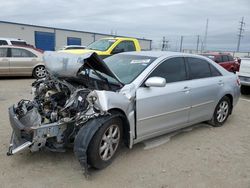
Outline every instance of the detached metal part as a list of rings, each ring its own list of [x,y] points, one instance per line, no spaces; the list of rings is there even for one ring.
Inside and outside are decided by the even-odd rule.
[[[15,141],[15,139],[18,137],[16,137],[14,132],[12,132],[12,134],[10,144],[9,149],[7,153],[8,156],[15,154],[18,152],[27,148],[31,145],[32,145],[32,142],[28,141],[23,143],[24,144],[19,145],[20,143],[17,144]]]

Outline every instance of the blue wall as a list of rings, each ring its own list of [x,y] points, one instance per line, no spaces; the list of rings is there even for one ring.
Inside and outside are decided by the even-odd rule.
[[[67,45],[81,45],[81,38],[71,37],[67,37]]]
[[[45,32],[43,32],[35,31],[35,44],[36,48],[43,49],[41,50],[54,51],[55,49],[55,33]]]

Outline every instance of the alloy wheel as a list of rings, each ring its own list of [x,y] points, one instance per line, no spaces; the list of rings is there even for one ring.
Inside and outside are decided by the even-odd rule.
[[[114,125],[109,126],[103,135],[100,143],[99,150],[99,154],[102,160],[106,161],[110,159],[115,153],[118,147],[120,140],[120,131],[119,126],[114,124]]]

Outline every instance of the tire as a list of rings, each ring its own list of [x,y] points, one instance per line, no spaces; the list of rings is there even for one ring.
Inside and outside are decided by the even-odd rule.
[[[37,79],[44,78],[45,77],[47,73],[45,67],[46,66],[40,65],[36,67],[35,67],[33,71],[33,76]]]
[[[208,123],[215,127],[219,127],[223,125],[226,121],[232,110],[232,104],[230,99],[226,96],[224,96],[219,102],[216,107],[212,118]]]
[[[247,86],[241,85],[241,94],[246,95],[250,94],[250,86]]]
[[[91,140],[91,141],[88,147],[87,154],[88,163],[93,167],[97,169],[102,169],[108,166],[113,160],[117,153],[117,152],[120,148],[121,142],[122,142],[123,134],[122,120],[120,118],[116,117],[108,120],[105,122],[103,124],[95,134]]]

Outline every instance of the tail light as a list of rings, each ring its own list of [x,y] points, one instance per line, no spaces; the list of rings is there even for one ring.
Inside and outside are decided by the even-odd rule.
[[[240,79],[238,78],[237,77],[236,82],[238,86],[242,85],[240,83]]]

